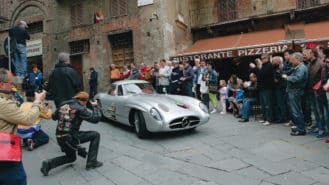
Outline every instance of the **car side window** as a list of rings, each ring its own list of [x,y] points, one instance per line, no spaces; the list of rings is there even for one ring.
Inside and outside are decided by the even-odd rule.
[[[108,93],[109,95],[114,96],[116,95],[116,86],[115,85],[111,85]]]
[[[123,90],[122,85],[119,85],[118,87],[118,91],[117,92],[118,96],[123,96]]]

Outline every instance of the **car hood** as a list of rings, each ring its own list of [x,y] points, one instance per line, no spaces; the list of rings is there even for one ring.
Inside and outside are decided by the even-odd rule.
[[[148,94],[146,95],[138,95],[137,101],[149,104],[150,105],[157,108],[162,111],[168,113],[178,113],[178,110],[180,113],[187,112],[196,111],[196,109],[199,109],[199,104],[198,106],[199,101],[193,98],[188,97],[184,96],[164,95],[156,94]]]

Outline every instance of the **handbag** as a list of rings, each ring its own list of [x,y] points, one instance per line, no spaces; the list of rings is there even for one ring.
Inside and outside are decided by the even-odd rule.
[[[218,91],[218,86],[216,85],[208,85],[208,89],[210,93],[217,93]]]
[[[313,86],[313,90],[317,92],[318,91],[320,90],[321,86],[321,80],[320,80]]]
[[[0,154],[0,161],[5,161],[20,162],[21,160],[22,155],[21,154],[21,146],[20,142],[21,140],[19,136],[13,134],[9,134],[4,132],[0,132],[0,149],[1,147]]]

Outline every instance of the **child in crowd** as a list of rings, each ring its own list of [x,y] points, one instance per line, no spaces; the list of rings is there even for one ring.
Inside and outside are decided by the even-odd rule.
[[[226,101],[228,97],[228,91],[227,86],[225,80],[220,80],[219,84],[220,86],[219,92],[220,98],[220,102],[219,100],[222,110],[220,113],[221,114],[226,114]]]
[[[44,102],[43,101],[39,117],[34,123],[32,126],[28,126],[20,125],[18,127],[17,133],[23,140],[23,142],[26,147],[29,151],[32,151],[33,149],[45,144],[49,142],[49,137],[45,132],[41,130],[41,123],[40,125],[41,118],[50,119],[51,119],[52,113],[52,105],[50,104],[47,105],[47,112],[46,110],[46,106]],[[20,108],[22,110],[27,112],[31,109],[33,102],[34,91],[29,91],[26,93],[27,99],[28,101],[23,103]]]

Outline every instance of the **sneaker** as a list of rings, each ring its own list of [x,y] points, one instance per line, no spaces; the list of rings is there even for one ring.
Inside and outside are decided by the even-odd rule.
[[[260,120],[257,122],[261,123],[265,123],[265,120]]]
[[[42,162],[42,166],[40,170],[41,172],[44,176],[48,176],[48,172],[49,174],[50,168],[49,161],[46,160]]]
[[[319,133],[319,129],[315,128],[317,129],[310,130],[309,133],[309,134],[314,135],[318,135]]]
[[[227,113],[222,111],[219,113],[222,114],[222,115]]]
[[[217,109],[214,109],[209,113],[213,114],[217,112]]]
[[[272,124],[268,121],[266,121],[262,124],[265,126],[268,126]]]
[[[293,126],[293,123],[290,121],[284,124],[284,125],[288,127]]]
[[[297,127],[298,126],[292,126],[291,129],[292,132],[294,132],[298,130]]]
[[[312,130],[316,128],[317,126],[314,124],[311,125],[307,127],[308,130]]]
[[[103,163],[99,161],[94,161],[96,162],[91,162],[87,163],[86,168],[86,170],[97,168],[103,166]]]
[[[27,142],[27,147],[28,151],[32,151],[34,148],[35,143],[34,142],[32,139],[28,139]]]
[[[327,136],[327,134],[323,131],[319,131],[319,134],[315,137],[319,138],[323,138]]]
[[[298,131],[294,132],[291,132],[290,135],[293,136],[301,136],[306,135],[306,132]]]
[[[237,121],[241,122],[248,122],[250,120],[246,119],[241,119]]]

